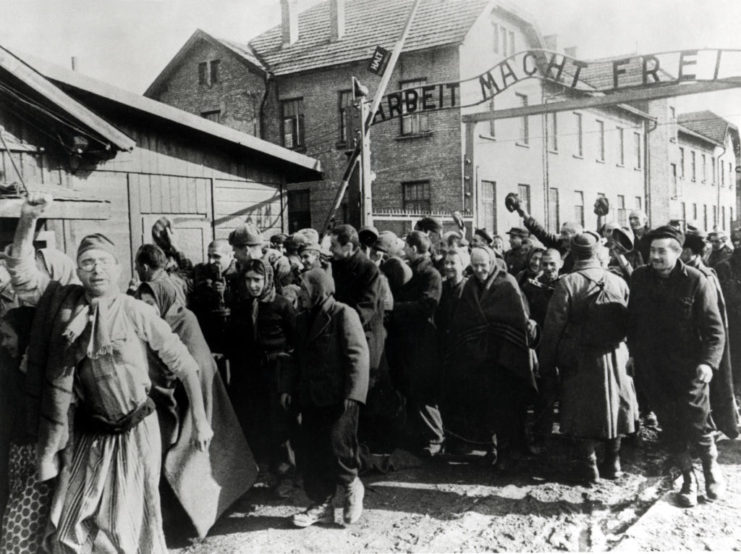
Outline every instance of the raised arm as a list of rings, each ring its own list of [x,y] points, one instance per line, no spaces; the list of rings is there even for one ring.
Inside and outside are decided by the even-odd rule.
[[[25,304],[36,305],[51,281],[49,275],[38,268],[35,259],[35,250],[33,244],[36,223],[53,201],[50,195],[35,193],[30,193],[22,205],[20,217],[16,229],[10,253],[7,259],[7,267],[11,277],[11,283],[17,295]]]

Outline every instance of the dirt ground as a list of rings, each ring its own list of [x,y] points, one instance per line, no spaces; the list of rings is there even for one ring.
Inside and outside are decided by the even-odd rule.
[[[721,463],[729,482],[729,495],[718,502],[703,502],[692,511],[676,507],[672,490],[678,490],[677,475],[668,472],[666,457],[651,430],[643,430],[639,439],[623,445],[624,476],[615,481],[602,480],[597,486],[586,487],[567,480],[573,468],[566,440],[555,436],[546,456],[522,458],[514,470],[499,474],[483,463],[483,452],[467,457],[444,457],[423,462],[420,466],[384,474],[376,473],[362,476],[366,486],[365,511],[361,521],[347,529],[340,524],[294,529],[287,518],[307,505],[307,499],[298,488],[289,500],[276,499],[262,482],[247,493],[201,542],[182,540],[173,553],[292,552],[451,552],[657,550],[741,550],[741,441],[721,441]],[[341,509],[337,508],[336,521],[341,522]]]

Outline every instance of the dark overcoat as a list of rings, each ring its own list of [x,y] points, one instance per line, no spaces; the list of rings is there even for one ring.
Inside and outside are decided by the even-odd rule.
[[[285,365],[279,389],[297,396],[302,406],[325,407],[340,404],[347,398],[362,403],[366,401],[369,379],[369,350],[357,311],[329,296],[318,308],[300,313],[295,324],[297,333],[294,363]]]
[[[678,261],[668,278],[662,279],[650,265],[639,268],[632,275],[630,289],[628,341],[631,354],[634,359],[637,384],[645,393],[657,412],[676,403],[676,398],[687,398],[695,385],[696,369],[699,364],[707,364],[717,373],[723,357],[726,336],[716,296],[711,284],[701,272]],[[710,402],[708,393],[698,405],[693,405],[687,431],[705,432],[710,414]]]
[[[545,374],[554,374],[557,366],[561,381],[561,402],[560,406],[561,432],[570,436],[595,439],[611,439],[634,432],[638,411],[635,389],[632,378],[627,374],[628,351],[624,341],[603,348],[587,347],[581,340],[584,321],[583,314],[589,298],[596,290],[596,284],[604,278],[605,288],[622,300],[627,308],[629,295],[627,283],[619,277],[603,269],[597,260],[577,261],[571,274],[560,277],[556,285],[547,310],[540,349],[541,371]]]
[[[737,249],[727,261],[718,265],[716,269],[725,299],[728,320],[729,336],[729,342],[734,385],[735,389],[741,392],[741,249]]]
[[[434,318],[442,293],[442,277],[435,268],[431,258],[420,258],[411,264],[413,275],[409,282],[400,288],[396,297],[390,327],[389,361],[403,389],[415,396],[425,397],[434,400],[439,392],[440,381],[437,334]]]
[[[351,307],[358,313],[368,344],[371,370],[378,369],[386,338],[386,331],[384,325],[384,301],[382,285],[378,268],[362,251],[358,250],[349,259],[332,262],[332,273],[335,284],[335,300]]]

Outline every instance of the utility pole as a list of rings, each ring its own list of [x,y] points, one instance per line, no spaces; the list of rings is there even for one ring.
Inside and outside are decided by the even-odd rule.
[[[368,141],[367,134],[383,97],[411,27],[412,22],[422,0],[415,0],[409,13],[401,36],[395,45],[390,58],[370,107],[364,115],[361,125],[361,138],[350,156],[332,207],[326,218],[322,233],[326,234],[330,227],[336,212],[348,187],[349,181],[356,167],[361,160],[363,145]],[[367,164],[368,169],[366,175],[371,176],[370,167],[370,151],[368,147]],[[365,190],[361,190],[361,197],[365,202]],[[364,204],[363,215],[367,212]]]
[[[361,191],[361,226],[373,226],[372,185],[375,176],[372,174],[371,163],[370,134],[368,131],[369,124],[367,120],[369,109],[368,101],[361,97],[360,102],[360,117],[361,171],[360,175]]]

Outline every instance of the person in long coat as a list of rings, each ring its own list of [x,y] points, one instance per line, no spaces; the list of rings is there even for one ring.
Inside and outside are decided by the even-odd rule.
[[[513,454],[525,450],[525,406],[535,392],[534,369],[534,354],[531,350],[527,308],[514,277],[499,265],[494,252],[484,247],[474,247],[471,253],[472,277],[465,285],[452,323],[453,367],[457,369],[456,376],[446,382],[455,384],[458,394],[469,399],[466,405],[462,407],[470,426],[461,433],[479,442],[491,441],[492,433],[497,433],[497,453],[496,468],[506,469],[511,465]]]
[[[389,329],[389,362],[398,378],[399,388],[408,399],[409,431],[414,447],[421,449],[422,456],[433,457],[441,452],[444,436],[442,420],[438,406],[441,382],[437,338],[434,317],[442,291],[442,278],[434,266],[430,252],[431,244],[429,238],[420,231],[412,231],[406,239],[406,252],[412,271],[412,279],[400,288],[396,296]]]
[[[680,259],[684,237],[681,231],[669,226],[662,226],[649,234],[650,246],[649,265],[636,269],[632,276],[630,289],[628,345],[635,364],[635,371],[658,417],[664,439],[683,476],[683,485],[678,497],[679,504],[686,507],[696,506],[698,485],[693,469],[692,456],[699,454],[711,477],[706,479],[706,494],[711,499],[718,498],[723,492],[723,482],[713,445],[715,426],[711,413],[709,383],[715,377],[722,361],[726,336],[716,297],[708,279],[699,271],[684,264]]]
[[[330,249],[333,257],[331,267],[336,289],[335,299],[354,308],[360,317],[368,344],[370,356],[370,367],[372,375],[378,369],[386,340],[386,330],[384,326],[384,301],[379,268],[362,252],[357,231],[350,225],[339,225],[332,230]]]
[[[278,388],[279,376],[279,359],[292,350],[295,340],[296,311],[288,300],[276,292],[272,266],[264,260],[257,258],[244,262],[242,277],[248,297],[238,299],[233,303],[229,327],[227,331],[227,352],[232,363],[232,379],[229,386],[230,396],[246,438],[261,468],[272,472],[275,479],[275,492],[280,496],[285,496],[291,491],[296,463],[294,446],[291,440],[296,431],[294,417],[280,408]]]
[[[178,380],[167,378],[168,373],[160,369],[163,363],[153,351],[149,352],[150,376],[154,385],[150,394],[156,403],[162,441],[163,475],[161,481],[161,491],[165,529],[182,536],[183,529],[177,516],[181,513],[174,502],[173,495],[195,530],[198,537],[202,539],[224,511],[248,490],[254,482],[257,474],[257,467],[248,445],[241,432],[240,425],[195,314],[181,304],[176,285],[167,279],[141,283],[136,296],[153,306],[187,348],[199,365],[199,376],[206,415],[215,433],[208,450],[203,452],[190,448],[193,432],[192,421],[187,416],[188,404]]]
[[[741,398],[741,248],[736,248],[730,258],[725,262],[719,264],[716,269],[726,303],[729,330],[728,337],[729,342],[735,394],[737,398]]]
[[[595,482],[599,477],[616,478],[621,472],[619,456],[621,436],[633,433],[638,415],[637,403],[632,378],[627,374],[626,367],[629,357],[625,339],[627,324],[628,286],[624,280],[603,268],[597,256],[597,249],[601,247],[597,235],[587,232],[575,236],[571,242],[571,253],[576,259],[572,272],[559,278],[548,306],[540,349],[541,374],[553,375],[559,372],[561,383],[560,405],[561,433],[577,440],[577,447],[582,476],[588,482]],[[615,335],[590,343],[584,326],[593,324],[587,310],[596,310],[593,299],[601,287],[612,296],[617,307]],[[598,441],[606,443],[604,463],[598,469],[595,448]]]

